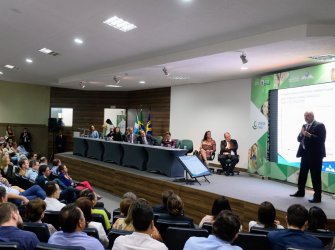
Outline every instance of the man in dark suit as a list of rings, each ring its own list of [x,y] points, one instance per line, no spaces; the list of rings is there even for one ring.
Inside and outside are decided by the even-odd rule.
[[[125,137],[124,136],[125,142],[133,143],[136,143],[137,139],[137,136],[133,133],[133,129],[132,127],[128,127],[127,130]]]
[[[156,144],[156,143],[155,139],[151,136],[150,135],[146,135],[145,131],[141,130],[140,131],[140,136],[137,137],[137,142],[141,144],[147,144],[152,145]]]
[[[231,136],[229,132],[226,132],[224,135],[225,140],[221,141],[220,150],[220,154],[218,155],[218,159],[222,166],[224,172],[226,176],[233,175],[233,170],[235,166],[239,161],[239,157],[237,154],[238,144],[236,140],[232,139],[231,140]]]
[[[63,136],[63,132],[64,131],[60,130],[58,135],[56,136],[55,141],[56,148],[58,153],[61,153],[65,151],[66,139],[64,135]]]
[[[314,120],[314,113],[309,111],[304,113],[304,117],[307,124],[303,125],[297,139],[300,144],[297,153],[297,157],[301,157],[300,171],[298,181],[298,191],[290,196],[297,197],[304,197],[305,193],[305,186],[307,179],[308,173],[310,170],[314,192],[313,198],[308,201],[312,203],[317,203],[321,202],[321,180],[322,160],[326,155],[325,144],[326,134],[326,130],[324,124]]]

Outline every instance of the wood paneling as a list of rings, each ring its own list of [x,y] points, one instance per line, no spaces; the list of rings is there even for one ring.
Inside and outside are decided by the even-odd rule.
[[[69,128],[64,128],[64,133],[67,138],[67,144],[66,151],[73,151],[73,143],[72,139],[73,131],[79,131],[79,128],[88,128],[90,124],[94,124],[98,131],[102,131],[102,127],[104,115],[104,108],[109,108],[111,107],[127,109],[133,108],[137,109],[144,108],[149,108],[151,113],[151,119],[153,126],[153,130],[154,136],[160,135],[169,129],[170,115],[170,88],[163,88],[137,91],[119,92],[91,91],[77,90],[61,88],[51,88],[50,107],[73,108],[73,127]],[[49,137],[49,152],[52,152],[52,134]]]

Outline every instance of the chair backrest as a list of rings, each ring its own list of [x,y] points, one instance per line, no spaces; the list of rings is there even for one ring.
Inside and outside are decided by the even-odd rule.
[[[271,249],[270,246],[268,239],[266,235],[255,234],[249,233],[239,233],[237,238],[234,242],[233,245],[235,245],[239,246],[244,250],[252,250],[256,249],[269,250]]]
[[[154,137],[155,141],[155,145],[159,145],[160,146],[162,142],[163,138],[162,136],[156,136],[158,137]]]
[[[102,214],[93,214],[92,212],[92,221],[99,222],[103,225],[105,231],[107,232],[107,229],[105,223],[104,218]]]
[[[41,220],[45,223],[51,224],[56,228],[54,229],[59,230],[61,225],[61,222],[60,211],[45,211],[44,216],[45,217]]]
[[[111,229],[108,235],[109,243],[108,249],[112,249],[114,242],[116,238],[122,235],[128,235],[134,233],[131,231],[119,230],[115,229]]]
[[[251,227],[250,229],[250,233],[257,234],[266,235],[270,232],[275,230],[279,230],[281,229],[271,228],[263,228],[255,227]]]
[[[212,234],[213,224],[209,223],[210,222],[206,222],[202,225],[202,229],[203,229],[207,230],[209,234]]]
[[[99,234],[97,229],[95,228],[87,228],[87,227],[82,231],[84,232],[89,236],[91,236],[99,240]]]
[[[330,246],[333,241],[335,236],[335,232],[330,232],[332,231],[326,232],[316,232],[304,231],[308,234],[318,238],[321,240],[324,246]]]
[[[118,209],[114,209],[113,212],[113,217],[117,215],[120,215],[121,213],[120,208],[116,208]]]
[[[207,230],[203,229],[188,228],[172,227],[168,227],[166,231],[165,239],[164,242],[168,248],[168,249],[179,250],[183,250],[185,244],[188,239],[193,236],[200,237],[208,237],[209,234]]]
[[[113,225],[115,223],[117,219],[121,218],[125,218],[125,216],[118,214],[120,215],[117,215],[113,216]]]
[[[38,243],[35,249],[36,250],[85,250],[85,248],[80,246],[68,246],[60,245],[50,244],[41,242],[39,243]]]
[[[50,236],[49,230],[47,225],[43,223],[28,222],[24,222],[23,225],[23,230],[28,231],[35,233],[38,238],[41,242],[48,242],[48,240]]]
[[[16,242],[0,242],[0,249],[9,250],[13,250],[20,249],[19,244]]]
[[[155,224],[155,225],[159,232],[164,242],[166,233],[167,228],[172,227],[190,228],[193,228],[193,225],[188,221],[180,221],[166,220],[158,218],[158,219]]]
[[[192,153],[193,151],[193,144],[192,140],[184,139],[182,140],[181,140],[180,144],[180,148],[182,148],[182,149],[186,147],[187,151],[188,149],[187,153]]]

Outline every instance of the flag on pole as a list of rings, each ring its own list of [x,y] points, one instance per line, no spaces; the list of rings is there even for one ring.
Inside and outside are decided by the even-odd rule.
[[[146,134],[148,135],[152,135],[152,130],[151,117],[149,112],[148,117],[147,123],[146,126]]]
[[[139,122],[138,113],[136,113],[136,118],[134,126],[134,133],[136,136],[139,132]]]
[[[143,119],[143,113],[141,108],[140,114],[139,125],[139,129],[145,131]]]

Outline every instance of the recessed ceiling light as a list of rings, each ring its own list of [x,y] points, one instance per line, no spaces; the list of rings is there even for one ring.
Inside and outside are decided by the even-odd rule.
[[[244,66],[243,66],[239,69],[244,70],[248,70],[248,67]]]
[[[138,27],[137,26],[122,19],[116,16],[114,16],[102,22],[108,25],[124,32],[126,32],[134,29]]]
[[[3,66],[9,69],[14,69],[15,67],[15,66],[7,64],[8,65]]]
[[[45,54],[49,54],[53,52],[52,50],[45,48],[43,48],[38,51],[41,52]]]
[[[138,82],[140,83],[138,84],[145,84],[146,82],[142,80]]]
[[[74,41],[75,43],[79,44],[83,44],[83,40],[79,38],[75,38]]]
[[[33,63],[33,60],[29,58],[26,58],[25,62],[26,61],[28,63]]]
[[[123,86],[117,85],[106,85],[106,87],[118,88]]]
[[[4,72],[0,71],[0,75],[3,75],[3,73]]]
[[[335,61],[335,54],[329,54],[325,55],[321,55],[308,57],[314,60],[321,61]]]

